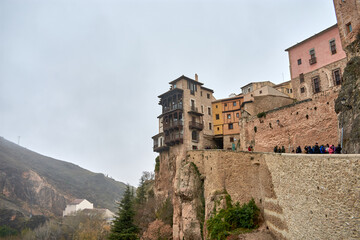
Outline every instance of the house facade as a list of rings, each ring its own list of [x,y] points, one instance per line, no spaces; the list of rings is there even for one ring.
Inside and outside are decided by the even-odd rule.
[[[170,147],[178,146],[181,145],[185,150],[198,149],[202,149],[212,147],[213,126],[212,117],[213,113],[212,112],[211,102],[215,100],[212,90],[203,86],[203,83],[199,82],[196,74],[194,79],[184,76],[182,76],[170,82],[170,90],[158,96],[160,99],[159,103],[162,107],[162,112],[159,117],[159,133],[153,137],[154,143],[154,151],[159,152],[168,151]]]
[[[69,204],[68,204],[63,212],[63,216],[66,216],[74,214],[78,211],[86,209],[93,209],[93,204],[88,201],[85,199],[76,199]]]
[[[240,110],[243,103],[244,99],[243,95],[238,95],[233,97],[217,100],[212,103],[212,107],[214,110],[213,123],[214,121],[214,137],[218,148],[223,149],[232,149],[234,144],[236,148],[238,137],[240,132],[239,125],[239,121],[241,116],[241,112]]]
[[[289,57],[291,81],[293,92],[293,97],[299,100],[311,98],[316,94],[323,92],[335,86],[341,85],[342,81],[342,73],[346,63],[346,54],[342,47],[338,28],[336,24],[319,33],[285,50],[288,52]]]

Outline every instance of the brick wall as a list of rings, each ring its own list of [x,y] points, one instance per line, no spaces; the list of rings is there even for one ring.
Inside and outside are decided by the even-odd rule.
[[[253,145],[255,151],[268,152],[272,152],[275,146],[285,146],[286,152],[290,152],[298,146],[313,145],[317,142],[320,144],[339,144],[339,135],[337,115],[334,110],[334,102],[338,95],[339,87],[335,87],[327,91],[316,94],[312,99],[307,100],[269,111],[265,118],[259,118],[255,116],[240,119],[240,149],[246,151],[248,145]]]

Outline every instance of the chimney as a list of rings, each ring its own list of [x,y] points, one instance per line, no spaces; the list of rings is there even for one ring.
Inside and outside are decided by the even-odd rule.
[[[195,72],[195,81],[198,81],[198,76]]]

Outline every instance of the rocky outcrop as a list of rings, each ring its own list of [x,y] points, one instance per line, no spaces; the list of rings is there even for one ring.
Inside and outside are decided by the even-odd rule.
[[[41,214],[49,216],[54,215],[61,215],[67,204],[75,198],[83,198],[93,203],[96,207],[107,208],[113,211],[117,211],[115,201],[120,199],[124,191],[125,185],[112,179],[105,177],[103,174],[91,172],[71,163],[66,162],[54,159],[38,154],[20,146],[10,142],[0,137],[0,209],[13,209],[21,212],[26,215],[33,214]]]
[[[181,168],[179,170],[179,177],[176,183],[175,191],[174,206],[174,229],[177,229],[179,231],[174,231],[174,239],[202,239],[202,229],[204,221],[204,195],[203,183],[198,170],[195,164],[191,162],[183,161]]]
[[[336,113],[339,113],[338,118],[340,124],[340,128],[343,128],[343,151],[346,153],[360,153],[360,58],[359,54],[360,48],[360,34],[357,40],[347,47],[348,52],[352,53],[353,56],[347,64],[346,68],[344,70],[343,78],[344,82],[338,97],[335,103],[335,109]],[[344,104],[341,102],[345,102]]]
[[[0,170],[0,189],[3,196],[10,201],[20,203],[22,209],[33,214],[40,215],[61,215],[66,206],[66,202],[71,200],[71,196],[69,196],[59,193],[59,191],[51,185],[43,178],[35,172],[31,170],[20,172],[7,172]]]

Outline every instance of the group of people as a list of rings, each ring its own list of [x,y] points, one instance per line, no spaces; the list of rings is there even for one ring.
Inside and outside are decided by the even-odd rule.
[[[274,148],[274,152],[277,153],[285,153],[285,147],[283,146],[280,148],[279,146],[275,146]]]
[[[328,146],[330,145],[328,144],[319,146],[317,142],[314,146],[305,146],[304,149],[304,153],[309,154],[341,154],[341,151],[342,149],[339,143],[337,147],[336,147],[333,145]],[[301,148],[299,145],[296,150],[296,153],[302,153]]]
[[[337,147],[333,146],[335,145],[330,145],[328,144],[319,146],[317,142],[314,146],[305,146],[304,149],[304,153],[307,154],[341,154],[341,151],[342,149],[339,143]],[[283,145],[280,149],[279,145],[274,147],[274,152],[277,153],[285,153],[285,149]],[[299,145],[296,149],[296,151],[294,150],[293,149],[292,153],[302,153],[302,150],[300,146]]]

